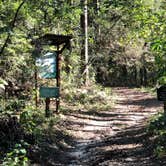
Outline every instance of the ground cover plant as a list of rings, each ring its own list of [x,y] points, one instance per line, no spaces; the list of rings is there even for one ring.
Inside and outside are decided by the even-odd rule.
[[[27,165],[34,162],[39,162],[41,156],[48,157],[47,148],[48,144],[55,143],[57,150],[64,149],[69,143],[68,147],[72,142],[70,142],[70,133],[66,132],[65,128],[63,125],[63,114],[70,113],[76,111],[82,110],[86,110],[94,114],[112,108],[113,102],[111,98],[112,93],[110,88],[106,88],[99,85],[93,85],[89,88],[69,88],[63,92],[62,103],[59,114],[55,114],[48,118],[45,117],[45,112],[43,107],[44,103],[42,102],[41,106],[36,110],[35,106],[26,105],[20,112],[16,111],[16,115],[13,111],[11,106],[9,112],[4,112],[3,110],[4,116],[0,121],[1,127],[1,141],[0,139],[1,145],[1,161],[2,165],[8,165],[12,164],[17,165]],[[12,114],[9,114],[11,110]]]
[[[154,154],[158,156],[159,157],[164,157],[166,154],[166,146],[165,142],[166,134],[166,117],[164,113],[159,113],[159,114],[155,116],[152,118],[148,127],[148,133],[152,135],[154,138],[155,139],[155,143]]]

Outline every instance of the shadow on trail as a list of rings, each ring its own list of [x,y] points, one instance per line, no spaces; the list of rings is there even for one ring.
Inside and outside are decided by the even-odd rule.
[[[117,135],[111,137],[107,137],[98,141],[91,143],[86,149],[86,155],[82,160],[87,162],[82,164],[86,164],[90,163],[89,166],[104,165],[108,165],[112,164],[116,166],[118,165],[123,166],[158,166],[165,165],[166,163],[166,162],[158,160],[153,156],[153,147],[154,145],[152,141],[149,141],[149,138],[147,134],[146,135],[146,130],[145,126],[140,125],[134,127],[134,129],[132,125],[131,127],[126,129],[123,132],[119,133],[115,134]],[[92,156],[93,157],[88,158],[88,160],[86,156]],[[93,155],[89,155],[92,153],[93,151]]]
[[[77,158],[71,164],[78,165],[83,165],[94,166],[99,165],[132,166],[159,166],[165,164],[164,162],[155,159],[153,155],[153,148],[154,144],[149,139],[149,137],[146,132],[145,123],[148,117],[152,116],[153,114],[157,113],[157,109],[159,109],[161,104],[153,97],[147,93],[137,92],[131,89],[116,89],[117,97],[117,103],[114,108],[108,111],[88,111],[80,110],[74,113],[65,114],[69,117],[67,120],[69,122],[68,129],[77,133],[82,133],[82,142],[77,143],[74,153],[82,154],[74,157]],[[89,141],[85,144],[81,145],[84,141],[86,139],[89,138]],[[80,149],[76,150],[78,146]]]
[[[152,107],[156,107],[160,104],[159,103],[156,99],[157,98],[145,98],[147,99],[142,98],[140,99],[135,99],[133,103],[133,101],[119,101],[118,104],[125,105],[131,105],[135,106],[148,107],[148,108]]]
[[[108,114],[110,113],[99,112],[101,113],[97,112],[93,112],[92,114],[89,112],[82,112],[82,115],[81,113],[73,114],[65,114],[66,116],[73,117],[81,119],[89,120],[100,121],[106,121],[117,120],[115,119],[119,120],[124,121],[128,121],[131,120],[127,118],[127,114],[117,114],[112,113]],[[131,114],[129,115],[134,115],[135,117],[135,114]],[[83,115],[85,116],[82,116]]]
[[[117,104],[111,109],[107,111],[90,111],[86,110],[70,111],[62,114],[65,118],[61,125],[66,131],[64,132],[60,130],[54,132],[50,135],[45,140],[38,148],[34,161],[42,165],[55,165],[76,166],[80,165],[91,166],[102,165],[109,166],[160,166],[165,165],[164,160],[159,161],[152,155],[154,143],[150,141],[149,137],[146,132],[145,121],[152,115],[160,108],[160,104],[157,100],[146,93],[138,92],[134,90],[130,89],[116,89],[117,96],[121,96],[117,100]],[[69,132],[72,136],[66,134],[64,133]],[[48,133],[51,131],[47,131]]]
[[[80,111],[73,113],[65,113],[64,115],[71,117],[79,118],[80,119],[91,120],[100,121],[98,122],[103,121],[109,121],[116,120],[125,121],[129,121],[132,119],[127,117],[131,116],[139,116],[137,117],[141,116],[142,112],[148,112],[146,111],[140,111],[140,115],[139,112],[135,113],[131,111],[131,112],[126,113],[125,111],[124,113],[122,112],[116,113],[116,110],[119,110],[119,108],[114,108],[114,111],[107,112],[103,111],[99,112],[95,111]]]
[[[65,165],[72,159],[68,156],[64,155],[66,151],[68,146],[72,146],[73,144],[73,138],[61,130],[52,130],[51,128],[45,131],[44,136],[40,141],[41,142],[37,144],[30,150],[28,155],[31,161],[31,165],[37,165],[46,166],[51,165],[49,166],[56,165],[62,164]]]

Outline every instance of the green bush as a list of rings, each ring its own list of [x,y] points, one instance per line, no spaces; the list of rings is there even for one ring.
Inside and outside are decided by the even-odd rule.
[[[28,164],[27,151],[26,149],[28,148],[29,144],[28,144],[22,140],[21,143],[19,143],[15,144],[15,146],[11,151],[6,154],[6,156],[3,161],[2,166],[27,166]]]
[[[35,141],[36,141],[41,138],[42,132],[42,124],[46,122],[45,119],[46,119],[44,115],[44,112],[40,110],[35,110],[37,109],[32,106],[27,106],[24,110],[20,115],[20,124],[24,130],[24,132],[28,135],[32,135],[30,136],[34,137]]]
[[[163,113],[159,113],[159,114],[155,116],[151,119],[149,127],[148,126],[148,131],[152,133],[159,134],[161,130],[166,130],[166,118]]]
[[[0,102],[1,103],[0,110],[1,115],[13,115],[17,114],[17,113],[22,111],[23,108],[24,110],[25,105],[25,101],[23,100],[13,99],[9,99],[7,100],[1,99]]]
[[[156,141],[154,152],[158,157],[162,157],[162,156],[166,155],[166,140],[165,142],[166,138],[166,117],[164,113],[159,113],[159,114],[155,116],[152,118],[148,127],[148,133],[152,134],[150,135],[156,137],[155,141]]]

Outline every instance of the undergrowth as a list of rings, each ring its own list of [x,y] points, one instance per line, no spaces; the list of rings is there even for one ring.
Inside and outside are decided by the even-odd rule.
[[[136,90],[138,90],[142,92],[149,93],[152,95],[156,95],[156,87],[142,87],[140,88],[136,88]]]
[[[63,93],[63,100],[66,106],[69,105],[77,106],[76,107],[76,109],[84,109],[88,111],[104,111],[108,110],[112,108],[114,102],[112,96],[113,95],[112,92],[111,88],[106,88],[102,86],[98,85],[93,85],[93,86],[78,88],[74,88],[65,89]]]
[[[159,157],[162,157],[166,155],[166,140],[165,142],[166,138],[166,115],[163,113],[159,113],[159,114],[154,116],[150,121],[150,123],[148,127],[148,133],[155,138],[155,145],[154,154]]]
[[[27,105],[23,110],[19,112],[19,115],[14,115],[14,110],[12,115],[11,111],[12,113],[11,107],[9,111],[5,110],[4,110],[2,115],[3,115],[0,120],[0,165],[5,166],[11,165],[14,166],[20,166],[29,165],[31,156],[31,152],[33,148],[33,147],[37,147],[40,146],[41,142],[43,142],[48,138],[46,138],[55,124],[59,122],[59,116],[55,117],[53,116],[49,118],[45,118],[45,115],[44,110],[37,109],[33,106]]]
[[[52,153],[56,153],[56,148],[58,154],[58,149],[63,149],[67,146],[70,146],[72,138],[69,133],[67,133],[63,127],[63,120],[62,116],[64,112],[70,111],[79,110],[83,109],[93,113],[100,111],[105,111],[111,109],[113,104],[112,93],[111,89],[107,88],[97,85],[92,86],[79,88],[74,87],[68,87],[62,90],[60,114],[53,115],[47,119],[45,116],[45,112],[42,108],[44,107],[40,106],[37,110],[32,104],[31,105],[32,101],[28,101],[9,100],[6,102],[1,102],[0,113],[2,115],[0,120],[0,124],[2,124],[0,128],[0,145],[1,143],[0,152],[0,165],[5,165],[21,166],[28,165],[32,162],[33,163],[42,163],[44,159],[48,157],[51,153],[49,148],[50,145],[54,144],[55,149]],[[7,125],[8,131],[5,126],[5,125]]]

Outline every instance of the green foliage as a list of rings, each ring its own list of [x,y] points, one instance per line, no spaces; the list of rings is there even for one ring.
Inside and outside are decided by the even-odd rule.
[[[25,105],[25,101],[24,100],[20,100],[16,98],[14,99],[10,99],[6,100],[2,98],[0,101],[1,104],[0,109],[0,113],[2,117],[15,115],[19,114],[19,112],[20,112],[24,109]]]
[[[5,85],[7,85],[7,82],[3,79],[0,77],[0,89],[4,89],[3,90],[5,89]]]
[[[16,111],[13,113],[16,113],[20,111],[22,111],[22,110],[25,106],[25,101],[24,100],[12,99],[10,101],[9,99],[6,103],[5,109],[8,113],[8,111],[12,113],[12,111]]]
[[[2,166],[8,166],[6,165],[11,166],[28,166],[27,150],[26,150],[29,145],[30,144],[25,143],[27,142],[21,141],[21,143],[19,144],[15,144],[15,147],[11,150],[13,151],[8,152],[6,155],[6,156],[3,161]]]
[[[106,88],[102,86],[98,85],[92,85],[88,88],[83,88],[85,87],[79,88],[69,88],[63,91],[64,96],[62,98],[65,102],[66,103],[75,107],[78,107],[78,109],[84,109],[90,111],[96,111],[94,112],[108,110],[112,108],[114,101],[111,96],[112,95],[111,88]],[[63,110],[67,111],[65,105],[64,108],[62,106],[62,112]]]
[[[27,106],[24,110],[20,115],[20,122],[22,127],[24,128],[25,132],[32,134],[36,135],[34,136],[40,135],[42,129],[40,127],[41,124],[44,123],[45,119],[44,114],[39,110],[35,110],[37,109],[31,106]]]
[[[21,113],[20,118],[20,122],[23,127],[27,132],[32,133],[36,126],[36,125],[33,120],[32,113],[29,111],[25,111]]]
[[[118,76],[122,72],[120,69],[122,66],[115,65],[111,63],[112,59],[111,55],[117,57],[112,61],[121,63],[122,60],[127,67],[128,73],[130,77],[133,77],[133,69],[128,67],[128,62],[130,66],[141,66],[142,61],[139,64],[139,58],[143,55],[136,51],[134,45],[139,45],[139,50],[141,50],[142,45],[139,41],[141,40],[152,43],[152,50],[155,51],[163,50],[165,38],[164,33],[165,26],[164,9],[163,1],[162,0],[156,3],[152,0],[148,1],[149,2],[136,0],[132,1],[116,0],[111,1],[105,0],[97,4],[93,1],[88,1],[89,24],[88,28],[89,36],[89,57],[90,75],[93,77],[99,73],[98,69],[100,70],[100,74],[102,74],[101,67],[105,66],[104,75],[102,79],[103,82],[111,82],[110,77]],[[7,3],[2,1],[0,6],[2,19],[1,22],[0,46],[3,46],[4,40],[7,36],[8,32],[11,31],[10,38],[6,47],[3,53],[3,61],[0,65],[4,69],[2,74],[5,80],[20,80],[20,76],[26,78],[27,80],[32,78],[34,66],[33,65],[31,55],[33,49],[31,45],[31,41],[39,36],[41,36],[46,33],[73,34],[74,38],[72,44],[73,51],[69,58],[67,58],[68,53],[64,53],[64,67],[66,70],[63,74],[65,78],[69,78],[69,82],[67,79],[64,80],[70,83],[73,82],[76,84],[82,84],[82,76],[79,69],[82,68],[82,64],[80,56],[81,41],[84,37],[79,35],[81,34],[80,16],[83,10],[79,0],[70,1],[57,1],[51,0],[47,1],[43,0],[39,1],[26,1],[25,3],[18,13],[14,28],[11,30],[11,24],[14,15],[21,1],[12,1],[8,0]],[[159,71],[162,76],[164,70],[163,66],[164,62],[163,58],[156,56],[156,60],[161,72]],[[124,50],[128,50],[128,46],[135,51],[134,56],[132,50],[129,56]],[[138,62],[132,62],[134,58]],[[119,46],[124,49],[120,51]],[[149,63],[148,59],[144,59]],[[146,64],[145,67],[150,68]],[[155,67],[153,72],[156,72]],[[133,56],[128,58],[132,54]],[[153,70],[152,68],[147,70]]]
[[[153,118],[150,122],[149,131],[151,131],[159,134],[159,133],[162,129],[166,129],[166,117],[164,116],[165,115],[161,113],[156,116],[154,117]]]
[[[45,111],[42,109],[37,109],[31,106],[27,106],[24,110],[20,115],[20,123],[23,128],[25,132],[26,133],[32,135],[34,138],[36,143],[39,143],[45,136],[45,130],[50,130],[50,132],[51,132],[54,125],[59,121],[59,117],[58,116],[56,117],[52,116],[54,117],[46,118],[45,115]]]
[[[154,151],[155,154],[159,157],[165,156],[166,154],[166,145],[165,141],[166,137],[166,118],[165,114],[161,113],[156,116],[155,116],[152,118],[148,127],[148,133],[149,133],[154,137],[156,137],[156,145]]]
[[[166,76],[163,76],[158,79],[158,83],[161,85],[165,85],[166,83]]]

